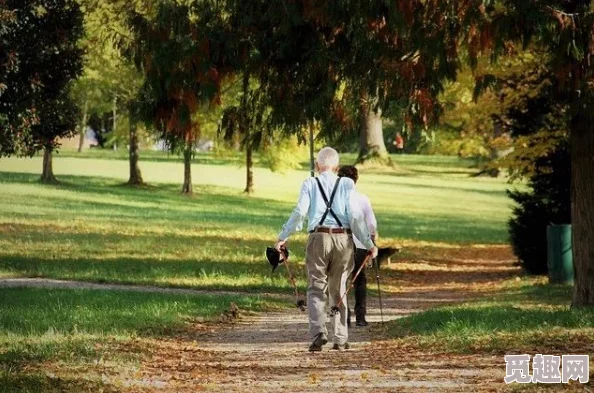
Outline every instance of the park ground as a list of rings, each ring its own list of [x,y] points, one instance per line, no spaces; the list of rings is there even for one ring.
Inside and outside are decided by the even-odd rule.
[[[396,169],[362,171],[359,188],[370,196],[380,223],[380,245],[402,246],[404,250],[382,269],[385,322],[352,330],[353,350],[309,354],[306,316],[292,306],[291,290],[282,270],[272,275],[262,255],[291,210],[306,170],[277,174],[260,167],[255,168],[256,194],[244,196],[241,159],[200,154],[193,168],[195,196],[180,196],[182,165],[178,157],[155,153],[145,154],[142,169],[148,187],[130,188],[121,185],[127,178],[126,155],[99,151],[84,153],[65,152],[55,159],[55,172],[62,182],[58,187],[38,184],[39,159],[0,159],[0,392],[179,392],[211,391],[296,392],[331,391],[493,391],[591,391],[591,385],[504,385],[504,354],[594,354],[594,311],[569,309],[571,287],[546,285],[546,279],[524,276],[507,243],[506,224],[512,206],[504,191],[511,186],[500,179],[473,178],[469,163],[451,157],[395,156]],[[291,240],[292,259],[300,264],[298,286],[304,292],[303,250],[305,234]],[[370,320],[380,322],[376,292],[370,280]]]

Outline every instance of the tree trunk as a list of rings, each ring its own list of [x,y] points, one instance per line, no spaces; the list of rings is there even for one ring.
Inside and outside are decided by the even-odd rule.
[[[246,144],[246,187],[244,192],[249,194],[253,193],[254,189],[253,180],[253,148],[251,143]]]
[[[117,129],[117,97],[114,97],[113,102],[113,129],[114,135],[117,135],[118,134],[115,134]],[[117,151],[117,138],[114,142],[113,149],[115,151]]]
[[[249,194],[254,192],[253,175],[253,145],[251,135],[251,125],[249,121],[248,106],[249,84],[249,73],[244,70],[243,74],[241,110],[242,116],[240,127],[242,128],[241,134],[245,135],[246,165],[246,185],[244,192]]]
[[[138,163],[139,159],[138,146],[137,123],[130,115],[129,132],[129,157],[130,175],[128,185],[137,186],[144,185],[140,169]]]
[[[363,163],[367,161],[373,161],[382,164],[392,164],[384,142],[381,111],[375,111],[372,103],[367,100],[362,100],[361,105],[361,118],[360,141],[360,149],[357,163]]]
[[[48,184],[54,184],[58,182],[54,175],[53,170],[53,157],[52,153],[53,151],[53,147],[48,145],[44,147],[43,165],[41,178],[41,182]]]
[[[310,122],[309,127],[309,143],[310,165],[310,176],[313,177],[315,176],[315,168],[314,147],[314,126],[313,122]]]
[[[187,142],[183,153],[184,161],[184,181],[182,189],[182,193],[190,196],[193,192],[192,188],[191,165],[193,149],[193,145],[191,142]]]
[[[571,150],[571,201],[573,259],[575,271],[575,280],[573,294],[573,306],[577,307],[594,305],[594,92],[588,92],[583,99],[577,99],[572,106],[572,115],[570,128]]]
[[[88,120],[88,101],[89,100],[85,99],[82,118],[80,126],[80,135],[78,151],[79,153],[83,151],[85,138],[86,134],[86,127]]]
[[[106,131],[106,125],[105,114],[102,114],[101,117],[101,126],[100,124],[101,130],[100,129],[101,135],[99,139],[101,148],[104,148],[105,139],[104,138]]]

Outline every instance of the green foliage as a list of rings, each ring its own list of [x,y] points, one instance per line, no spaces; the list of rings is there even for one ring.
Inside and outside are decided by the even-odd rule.
[[[273,172],[287,173],[287,171],[301,168],[301,163],[308,160],[309,156],[309,147],[299,143],[296,137],[283,137],[270,144],[261,154],[260,159],[263,164]]]
[[[556,150],[544,157],[538,159],[534,164],[536,171],[530,178],[529,184],[530,192],[509,192],[510,197],[517,203],[509,222],[510,238],[514,252],[526,270],[533,274],[547,274],[547,242],[546,229],[549,224],[571,224],[570,200],[571,166],[567,140],[556,149]]]
[[[254,46],[267,62],[255,73],[272,107],[271,120],[278,125],[289,126],[295,135],[312,121],[321,121],[324,134],[331,137],[348,128],[352,128],[363,96],[376,96],[375,107],[387,108],[390,102],[402,102],[401,113],[407,124],[428,124],[441,113],[434,97],[442,90],[442,81],[456,76],[458,40],[465,35],[465,23],[479,12],[466,4],[447,2],[431,2],[430,6],[417,2],[391,7],[380,2],[363,3],[356,1],[346,1],[339,5],[330,3],[306,4],[274,2],[255,2],[247,9],[242,5],[241,12],[256,31],[267,31],[266,35],[256,40]]]
[[[219,103],[221,82],[225,75],[223,67],[226,61],[223,48],[228,43],[223,36],[225,32],[222,26],[220,9],[210,8],[209,4],[193,3],[189,6],[165,2],[157,5],[154,16],[140,14],[134,10],[130,11],[129,23],[133,36],[133,41],[127,52],[145,78],[139,97],[139,115],[150,127],[155,127],[172,146],[193,144],[197,139],[200,129],[195,115],[200,107]]]
[[[238,144],[247,149],[253,150],[262,147],[265,143],[264,139],[271,139],[273,132],[268,121],[268,116],[270,111],[257,84],[250,80],[249,69],[242,71],[241,79],[241,91],[238,95],[238,99],[232,100],[230,104],[226,105],[222,115],[219,129],[219,133],[227,143],[239,142]]]
[[[79,75],[82,65],[81,59],[82,53],[76,44],[82,35],[82,14],[75,0],[8,0],[0,3],[0,13],[6,21],[0,31],[0,155],[29,155],[43,147],[54,148],[57,138],[70,134],[73,130],[75,109],[67,95],[69,83]]]
[[[107,112],[112,112],[114,107],[125,116],[129,105],[136,97],[143,78],[129,60],[122,56],[121,49],[118,45],[122,36],[129,36],[130,32],[126,24],[126,14],[121,11],[121,4],[118,8],[118,2],[110,2],[79,0],[84,13],[85,21],[85,35],[79,44],[85,51],[84,61],[85,65],[82,76],[75,82],[72,92],[73,97],[81,108],[88,108],[88,117],[95,115],[100,116]]]
[[[547,274],[547,248],[546,229],[549,224],[570,223],[570,181],[571,177],[567,130],[568,126],[567,105],[560,93],[559,81],[551,72],[546,63],[546,56],[532,52],[525,52],[520,61],[502,61],[501,65],[518,66],[511,72],[505,70],[488,74],[480,78],[476,92],[486,87],[487,95],[497,93],[499,106],[490,117],[515,139],[506,155],[491,162],[488,166],[507,168],[511,181],[523,178],[529,178],[529,192],[513,191],[508,194],[517,204],[508,223],[511,241],[514,252],[526,270],[533,274]],[[479,101],[485,99],[479,95]]]
[[[513,153],[514,138],[526,133],[519,129],[517,117],[521,115],[534,116],[534,111],[551,90],[551,76],[546,67],[546,56],[532,48],[523,51],[511,53],[501,58],[496,64],[490,64],[485,58],[478,62],[474,70],[463,69],[455,82],[449,83],[440,97],[444,110],[442,118],[443,125],[436,131],[436,143],[432,144],[430,151],[439,154],[456,154],[466,158],[472,158],[482,163],[481,167],[494,169],[503,167],[510,169],[513,164],[506,156]],[[542,118],[536,118],[532,124],[534,128],[542,126]],[[541,100],[538,104],[535,97]]]

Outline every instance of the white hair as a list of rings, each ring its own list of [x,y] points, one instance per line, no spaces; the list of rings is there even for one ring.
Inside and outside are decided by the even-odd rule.
[[[338,152],[334,149],[330,147],[323,147],[318,153],[316,161],[320,169],[324,170],[337,168],[339,164],[339,156]]]

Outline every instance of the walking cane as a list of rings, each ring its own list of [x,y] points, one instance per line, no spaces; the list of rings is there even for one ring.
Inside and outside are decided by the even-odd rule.
[[[330,316],[335,316],[339,311],[340,313],[340,308],[343,304],[345,299],[349,292],[353,287],[355,282],[362,270],[367,264],[372,255],[372,252],[369,252],[366,257],[365,259],[357,271],[345,293],[340,299],[337,305],[331,307]]]
[[[291,273],[291,269],[290,271],[288,260],[288,256],[284,249],[280,249],[284,257],[284,264],[287,270],[290,282],[291,282],[294,289],[295,296],[296,300],[296,305],[301,311],[305,311],[306,307],[306,302],[305,300],[300,298],[300,296],[294,276]]]
[[[376,257],[373,262],[375,266],[376,274],[376,279],[378,291],[379,302],[380,310],[381,320],[382,324],[384,322],[383,313],[383,309],[382,296],[380,284],[379,265],[379,261]]]

